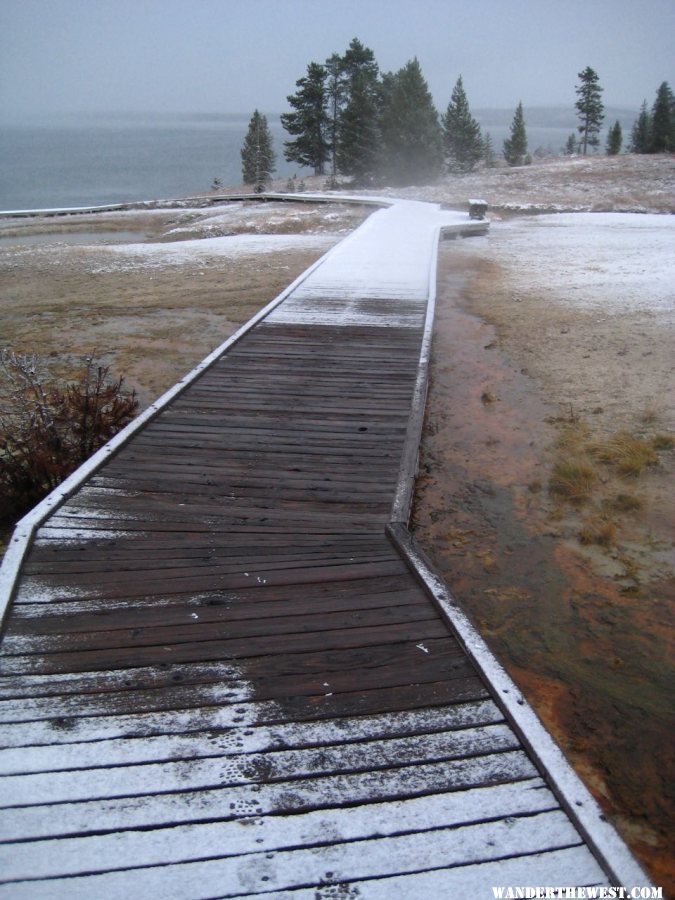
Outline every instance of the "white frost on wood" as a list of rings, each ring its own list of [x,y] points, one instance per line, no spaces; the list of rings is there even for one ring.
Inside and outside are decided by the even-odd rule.
[[[519,742],[507,725],[492,725],[481,728],[434,734],[309,749],[269,751],[263,754],[249,753],[245,734],[240,737],[241,752],[224,758],[206,741],[199,757],[185,760],[59,772],[6,776],[0,780],[1,807],[19,806],[39,800],[43,804],[209,788],[312,776],[333,775],[340,772],[363,771],[386,765],[399,766],[441,759],[451,759],[518,749]]]
[[[0,701],[0,723],[30,721],[76,716],[99,716],[134,707],[135,701],[141,708],[166,707],[165,695],[156,690],[141,690],[111,693],[91,693],[78,695],[52,696]],[[177,684],[171,688],[170,698],[175,707],[212,706],[224,703],[240,703],[252,698],[252,690],[248,682],[242,680],[242,671],[233,665],[229,667],[229,679],[209,684]],[[9,645],[11,650],[22,649]],[[37,641],[36,650],[42,649]]]
[[[371,215],[363,225],[329,255],[325,261],[269,318],[269,322],[333,325],[339,326],[352,325],[390,327],[421,327],[434,273],[430,267],[441,228],[466,221],[459,213],[442,213],[436,205],[411,201],[400,201]],[[368,300],[389,300],[378,308]],[[412,300],[419,305],[412,313],[408,307]]]
[[[209,820],[230,820],[244,817],[299,812],[313,808],[328,808],[463,789],[496,783],[524,781],[537,777],[538,773],[523,751],[510,751],[486,756],[354,773],[344,773],[268,783],[251,783],[222,787],[216,784],[207,789],[73,802],[60,807],[57,816],[54,806],[42,804],[9,808],[0,819],[0,841],[26,840],[169,825]]]
[[[43,884],[37,892],[41,897],[59,896],[57,890],[64,891],[71,900],[122,897],[133,882],[136,895],[184,900],[195,898],[251,895],[325,881],[327,871],[334,883],[419,871],[437,866],[441,859],[446,866],[459,866],[516,855],[532,854],[578,845],[581,841],[564,814],[557,810],[524,817],[510,817],[492,822],[385,837],[372,837],[361,841],[279,851],[251,853],[244,856],[149,868],[131,872],[114,872],[45,883],[47,894],[42,894]],[[19,888],[16,894],[0,891],[0,896],[27,897],[29,885],[11,886]]]
[[[554,851],[452,868],[437,868],[408,875],[402,875],[338,885],[327,879],[318,887],[274,892],[273,900],[358,900],[445,900],[492,897],[492,886],[578,885],[583,886],[608,884],[597,863],[585,847],[574,847]]]
[[[282,818],[283,828],[274,818],[259,818],[179,826],[151,831],[130,831],[76,838],[38,841],[34,846],[19,844],[0,849],[0,868],[4,879],[21,878],[27,870],[36,878],[185,862],[191,860],[235,856],[255,851],[260,853],[289,848],[361,840],[375,835],[386,836],[423,831],[556,809],[558,804],[540,778],[515,785],[498,785],[457,792],[355,807],[319,810]]]
[[[44,580],[26,577],[22,579],[14,602],[21,603],[46,604],[58,600],[63,600],[83,598],[90,596],[89,590],[72,586],[64,587],[57,587]],[[78,540],[82,540],[81,536]]]
[[[241,754],[245,739],[247,752],[265,752],[270,750],[329,745],[474,727],[499,723],[503,717],[493,701],[485,700],[453,706],[313,722],[284,722],[268,725],[253,725],[256,713],[269,715],[277,708],[271,703],[237,705],[234,715],[227,710],[199,710],[200,719],[195,723],[187,711],[173,710],[170,714],[176,726],[173,730],[152,732],[152,725],[161,726],[163,719],[155,720],[158,714],[139,714],[111,720],[118,727],[105,728],[106,718],[99,717],[70,720],[68,730],[55,728],[51,722],[34,723],[30,729],[17,723],[3,725],[4,749],[0,750],[0,771],[9,774],[120,765],[205,755],[205,748],[215,747],[218,755]],[[63,735],[63,743],[55,743],[58,734]]]

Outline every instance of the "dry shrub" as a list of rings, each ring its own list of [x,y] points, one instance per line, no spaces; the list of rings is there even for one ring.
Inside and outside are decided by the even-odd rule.
[[[647,425],[653,424],[659,419],[661,414],[659,409],[653,404],[646,407],[641,417],[642,422]]]
[[[41,369],[36,356],[3,350],[0,354],[0,492],[1,499],[0,523],[7,526],[28,510],[134,418],[138,407],[135,391],[124,390],[122,378],[112,379],[106,366],[97,365],[91,357],[85,360],[78,378],[66,384],[56,382]]]
[[[557,447],[566,454],[584,452],[590,439],[591,431],[589,425],[584,421],[576,417],[566,419],[567,425],[562,430],[556,442]]]
[[[665,451],[672,450],[675,446],[675,439],[672,435],[660,433],[653,436],[651,443],[655,451]]]
[[[599,479],[597,473],[592,464],[585,460],[572,458],[559,461],[553,466],[549,481],[549,490],[552,495],[572,503],[579,504],[589,499],[596,487]]]
[[[652,443],[627,431],[622,431],[613,435],[606,440],[589,446],[589,452],[598,460],[613,467],[621,477],[637,477],[648,467],[658,464],[658,458]]]
[[[644,500],[640,497],[631,493],[621,492],[614,496],[606,499],[605,504],[606,508],[618,513],[623,513],[636,512],[642,509],[644,505]]]
[[[603,517],[595,517],[583,523],[578,535],[580,543],[586,545],[598,545],[604,547],[612,546],[616,538],[616,525],[610,520]]]

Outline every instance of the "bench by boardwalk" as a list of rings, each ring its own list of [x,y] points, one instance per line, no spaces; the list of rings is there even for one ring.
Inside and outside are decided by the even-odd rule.
[[[0,898],[230,897],[480,897],[499,884],[647,884],[646,878],[412,540],[406,526],[425,396],[433,310],[436,248],[441,231],[466,226],[429,203],[395,202],[374,214],[20,524],[1,571],[7,618],[0,652],[2,805],[0,828]]]

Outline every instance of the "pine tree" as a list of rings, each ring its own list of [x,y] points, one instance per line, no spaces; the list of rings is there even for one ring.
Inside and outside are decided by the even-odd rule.
[[[642,154],[650,152],[652,127],[651,117],[647,107],[647,103],[645,99],[642,104],[638,118],[635,122],[632,129],[631,135],[630,152],[638,154]]]
[[[271,134],[269,130],[266,117],[256,109],[253,114],[249,123],[248,130],[241,149],[243,183],[252,185],[257,193],[263,192],[275,169],[275,156]]]
[[[606,149],[606,153],[611,156],[620,154],[623,139],[621,126],[619,121],[617,120],[609,130],[607,138]]]
[[[345,174],[353,176],[358,183],[370,183],[376,175],[380,148],[380,133],[379,124],[381,93],[379,70],[373,51],[354,37],[342,58],[343,88],[343,107],[339,117],[337,160],[339,170]]]
[[[483,139],[482,143],[483,149],[483,160],[487,168],[494,168],[496,164],[496,156],[494,150],[491,134],[486,130],[483,135]]]
[[[327,109],[326,81],[327,73],[324,67],[316,63],[310,63],[307,68],[307,74],[296,82],[298,89],[297,93],[287,97],[288,102],[295,111],[281,115],[282,125],[289,134],[296,136],[295,140],[286,142],[284,153],[286,160],[313,168],[316,175],[324,174],[326,161],[330,158],[330,133]]]
[[[326,83],[326,92],[328,104],[328,131],[330,147],[331,173],[331,186],[336,187],[338,167],[337,163],[338,149],[338,139],[340,116],[346,92],[343,59],[339,54],[333,53],[326,61],[325,66],[327,78]]]
[[[443,156],[441,128],[429,89],[421,71],[418,60],[414,58],[396,73],[388,73],[383,79],[383,106],[381,119],[382,139],[382,171],[386,179],[398,185],[427,183],[441,174]]]
[[[651,120],[651,129],[650,152],[655,153],[672,152],[675,148],[674,136],[675,132],[675,98],[668,82],[663,82],[658,89],[656,99],[653,106]]]
[[[469,172],[473,170],[483,156],[483,147],[479,124],[471,114],[461,75],[455,85],[446,111],[442,119],[444,143],[448,158],[448,165],[451,170],[461,172]]]
[[[564,149],[564,153],[569,156],[573,156],[577,151],[577,144],[576,135],[571,132],[567,139],[566,144]]]
[[[586,156],[589,146],[596,147],[599,143],[599,132],[604,116],[604,109],[601,98],[603,89],[599,86],[599,79],[597,74],[591,67],[587,67],[577,75],[581,83],[575,89],[578,97],[576,107],[580,122],[577,130],[581,135],[581,151]]]
[[[519,102],[512,121],[510,134],[510,138],[505,140],[503,153],[506,160],[510,166],[520,166],[525,163],[527,155],[527,138],[522,103],[523,102]]]

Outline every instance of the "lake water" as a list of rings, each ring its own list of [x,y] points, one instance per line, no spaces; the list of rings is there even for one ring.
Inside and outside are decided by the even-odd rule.
[[[58,119],[0,124],[0,210],[36,209],[101,205],[148,200],[180,198],[208,191],[215,177],[224,185],[241,184],[241,148],[250,120],[250,115],[195,115],[151,116],[71,116]],[[528,122],[527,132],[530,151],[542,146],[555,153],[561,150],[569,133],[574,130],[574,116],[572,111],[566,121],[547,127],[544,122]],[[278,116],[267,115],[277,159],[277,177],[300,176],[307,173],[282,159],[284,142],[289,137],[282,127]],[[495,154],[501,155],[504,140],[509,134],[509,118],[503,116],[482,118],[481,125],[491,132]]]
[[[216,177],[225,185],[241,183],[240,150],[248,127],[249,115],[185,115],[146,117],[65,117],[59,120],[3,124],[0,128],[0,210],[70,207],[183,197],[207,191]],[[283,143],[288,137],[276,116],[267,116],[277,158],[277,178],[301,173],[296,165],[287,163],[283,158]]]

